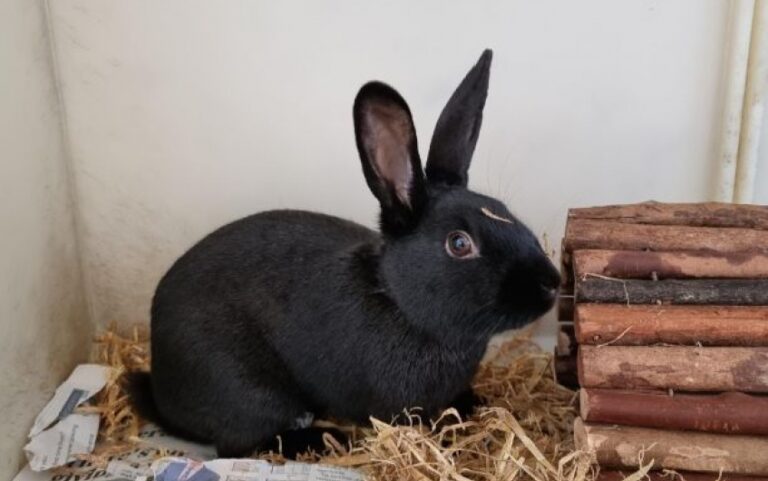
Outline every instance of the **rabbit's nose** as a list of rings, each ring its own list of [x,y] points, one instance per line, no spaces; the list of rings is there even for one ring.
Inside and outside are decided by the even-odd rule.
[[[554,300],[558,293],[558,287],[556,286],[553,287],[550,283],[544,283],[540,285],[540,290],[542,297],[546,300]]]
[[[539,280],[539,289],[541,294],[544,299],[550,301],[555,299],[558,293],[560,282],[560,275],[553,270]]]

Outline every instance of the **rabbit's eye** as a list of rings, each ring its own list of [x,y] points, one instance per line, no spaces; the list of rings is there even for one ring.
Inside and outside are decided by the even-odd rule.
[[[447,236],[446,243],[446,250],[451,257],[458,258],[462,258],[477,257],[477,250],[469,234],[463,231],[454,231]]]

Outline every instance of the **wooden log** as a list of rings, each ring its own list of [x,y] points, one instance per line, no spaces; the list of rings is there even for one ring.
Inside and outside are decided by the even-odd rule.
[[[709,254],[715,253],[724,256],[727,261],[738,263],[750,258],[757,254],[768,255],[768,230],[751,229],[732,227],[694,227],[682,225],[658,225],[632,224],[607,220],[597,220],[581,218],[569,218],[566,225],[561,258],[564,291],[573,283],[572,253],[577,250],[592,249],[651,251],[682,251]]]
[[[580,304],[576,307],[575,322],[575,337],[577,342],[583,344],[640,345],[648,345],[661,343],[684,345],[727,346],[768,346],[768,306],[699,306],[665,305]]]
[[[768,278],[768,255],[759,253],[745,254],[743,259],[735,262],[732,254],[685,252],[665,252],[606,250],[581,250],[573,252],[573,266],[575,278],[584,278],[588,273],[617,278],[663,279],[670,278]]]
[[[592,423],[614,424],[674,430],[692,430],[718,433],[768,435],[768,397],[751,395],[739,392],[731,392],[715,394],[673,394],[656,391],[635,391],[585,388],[580,390],[580,413],[583,420]]]
[[[768,305],[768,279],[669,279],[657,281],[637,279],[622,279],[593,277],[588,275],[585,279],[576,279],[575,303],[587,302],[637,304],[738,305]]]
[[[729,473],[701,473],[685,471],[676,471],[672,472],[658,471],[650,471],[644,476],[643,480],[654,481],[768,481],[768,477],[741,475],[736,475]],[[609,470],[601,469],[598,474],[595,481],[622,481],[632,474],[632,471],[627,471]]]
[[[758,393],[768,393],[768,348],[758,347],[688,347],[672,346],[666,347],[644,346],[599,346],[579,345],[578,364],[579,384],[583,387],[618,389],[670,389],[701,392],[740,391]]]
[[[597,463],[604,467],[620,469],[625,468],[636,468],[640,466],[640,462],[651,463],[654,469],[667,469],[717,473],[722,471],[744,475],[768,475],[768,438],[759,436],[715,434],[690,431],[673,431],[636,427],[594,424],[588,424],[577,418],[574,425],[575,448],[593,453]]]
[[[692,227],[688,226],[631,224],[603,220],[581,219],[569,219],[563,244],[566,253],[584,249],[640,250],[663,251],[691,251],[701,253],[712,253],[729,254],[728,258],[735,262],[740,262],[756,253],[768,254],[768,230],[763,230],[740,228]]]
[[[654,201],[635,204],[607,206],[569,209],[568,219],[586,219],[609,220],[617,222],[644,224],[697,226],[708,227],[736,227],[768,230],[768,206],[721,203],[661,203]]]

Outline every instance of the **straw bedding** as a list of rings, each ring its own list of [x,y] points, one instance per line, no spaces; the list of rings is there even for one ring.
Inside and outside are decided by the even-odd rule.
[[[419,418],[417,408],[408,413],[411,424],[393,426],[382,420],[372,419],[372,425],[364,428],[334,424],[351,435],[349,445],[343,446],[327,438],[327,452],[307,454],[302,460],[354,467],[363,470],[371,480],[429,481],[434,480],[485,480],[592,481],[595,476],[588,454],[574,450],[572,428],[576,410],[576,393],[555,383],[551,370],[552,356],[542,351],[525,334],[503,343],[495,354],[480,367],[473,386],[484,402],[469,419],[460,419],[455,411],[447,410],[435,425]],[[88,458],[96,462],[137,442],[141,420],[134,411],[122,386],[125,372],[149,369],[148,341],[145,331],[135,328],[131,334],[123,338],[112,329],[96,338],[96,361],[113,366],[116,373],[90,409],[102,415],[99,448]],[[261,453],[258,457],[280,462],[280,453]],[[316,421],[321,425],[333,424],[329,421]]]

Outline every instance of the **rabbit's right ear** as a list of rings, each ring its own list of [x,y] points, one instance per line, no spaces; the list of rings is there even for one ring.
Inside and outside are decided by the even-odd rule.
[[[381,205],[381,227],[383,233],[392,235],[404,233],[411,229],[418,220],[426,198],[426,190],[424,176],[418,152],[416,135],[410,111],[404,99],[393,89],[387,85],[379,82],[369,82],[361,88],[355,100],[353,112],[357,147],[360,156],[365,177],[370,189]]]
[[[483,111],[488,91],[492,53],[491,49],[486,49],[475,65],[466,75],[451,97],[441,113],[434,131],[429,151],[426,168],[426,174],[429,182],[466,187],[468,180],[468,171],[474,150],[477,142],[482,121]]]

